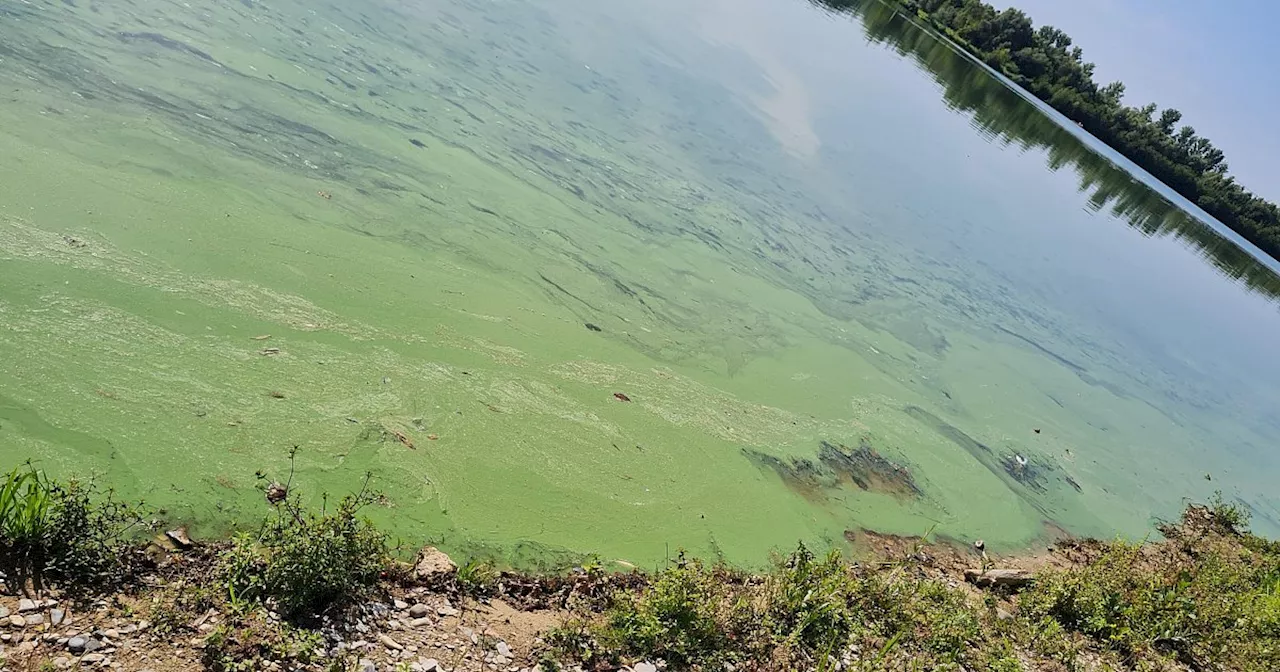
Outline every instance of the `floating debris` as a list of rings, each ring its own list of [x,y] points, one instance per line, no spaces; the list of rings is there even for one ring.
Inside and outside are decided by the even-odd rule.
[[[276,399],[283,399],[287,397],[283,392],[279,391],[272,391],[268,393],[268,397],[269,396]]]
[[[616,392],[612,394],[617,400],[625,402],[629,402],[632,400],[625,394],[620,392]]]
[[[588,322],[584,324],[585,328],[590,331],[597,332],[603,332],[602,328],[592,323]]]
[[[434,441],[439,439],[438,435],[434,434],[430,434],[427,436],[428,440]]]
[[[272,482],[266,489],[265,493],[267,501],[272,504],[277,504],[288,498],[288,490],[286,486],[278,482]]]
[[[332,198],[332,194],[329,191],[319,190],[317,193],[320,197],[329,200]]]
[[[399,442],[410,449],[416,449],[414,443],[410,440],[408,436],[401,432],[393,430],[392,433]]]
[[[273,337],[269,334],[260,335],[251,337],[251,340],[258,341],[263,341],[268,340]]]
[[[271,347],[260,350],[260,354],[264,356],[272,356],[277,355],[281,353],[281,349],[277,347]]]
[[[1033,431],[1035,434],[1039,434],[1041,433],[1041,429],[1039,428],[1034,428]]]

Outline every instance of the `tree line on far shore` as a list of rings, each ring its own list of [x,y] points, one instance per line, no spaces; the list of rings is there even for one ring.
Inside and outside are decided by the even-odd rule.
[[[1078,124],[1273,257],[1280,259],[1280,207],[1248,191],[1229,174],[1225,154],[1189,125],[1179,125],[1184,115],[1175,108],[1161,109],[1154,103],[1134,108],[1123,103],[1125,85],[1119,81],[1100,86],[1094,79],[1095,64],[1085,61],[1082,49],[1065,32],[1048,25],[1037,28],[1025,13],[1013,7],[1000,11],[981,0],[888,0],[919,16],[971,53]],[[832,9],[845,10],[863,4],[863,0],[813,0]]]

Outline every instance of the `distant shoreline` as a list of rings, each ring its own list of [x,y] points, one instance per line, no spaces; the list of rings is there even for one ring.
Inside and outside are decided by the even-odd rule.
[[[1100,86],[1093,80],[1094,64],[1085,61],[1082,50],[1062,31],[1050,26],[1033,27],[1030,17],[1013,7],[1000,12],[980,0],[809,0],[836,11],[852,11],[870,1],[883,2],[900,9],[929,26],[947,40],[1009,78],[1014,84],[1041,100],[1184,197],[1274,259],[1280,260],[1280,207],[1248,191],[1229,175],[1225,154],[1187,124],[1177,128],[1183,113],[1171,107],[1162,111],[1153,103],[1137,109],[1122,104],[1125,88],[1122,81]]]

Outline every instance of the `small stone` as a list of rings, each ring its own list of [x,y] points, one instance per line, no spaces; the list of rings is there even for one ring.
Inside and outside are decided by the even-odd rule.
[[[437,609],[437,613],[443,617],[458,616],[458,610],[450,605],[446,604],[447,605],[442,606]]]
[[[435,672],[440,669],[438,661],[432,657],[424,660],[419,661],[424,672]]]
[[[632,667],[633,672],[657,672],[657,666],[648,662],[640,662]]]
[[[44,615],[40,613],[32,613],[25,616],[24,622],[26,626],[37,626],[42,625],[45,621]]]
[[[414,619],[409,622],[409,626],[413,628],[420,628],[429,627],[431,624],[431,619],[427,617],[423,617]]]
[[[99,653],[88,653],[81,657],[81,663],[86,664],[93,664],[100,663],[106,660],[106,655]]]
[[[54,659],[53,662],[54,666],[59,669],[64,669],[69,668],[71,664],[71,660],[68,657],[62,656]]]
[[[127,635],[132,634],[140,630],[140,626],[131,624],[128,624],[117,629],[121,635]]]
[[[359,660],[357,668],[359,672],[376,672],[377,670],[376,664],[371,660],[363,658]]]
[[[9,617],[8,622],[12,627],[20,628],[25,626],[26,622],[24,617],[16,614]]]
[[[37,611],[41,606],[33,600],[24,598],[19,600],[19,604],[18,609],[20,613],[23,613]]]
[[[426,605],[420,603],[409,606],[409,615],[413,618],[421,618],[428,615],[430,612],[430,608]]]
[[[395,599],[393,603],[396,610],[403,610],[409,608],[408,603],[404,601],[399,599]]]
[[[70,652],[78,655],[84,652],[88,641],[86,638],[80,637],[72,637],[67,642],[67,647]]]
[[[396,641],[389,636],[384,634],[379,634],[378,637],[379,641],[386,647],[391,650],[400,651],[405,647]]]
[[[513,658],[513,653],[509,645],[504,641],[499,641],[496,646],[496,652],[501,656],[507,658]]]
[[[170,530],[164,534],[174,545],[180,549],[187,549],[192,547],[197,544],[188,537],[186,527],[178,527],[178,530]]]
[[[107,629],[101,633],[101,636],[105,637],[106,639],[115,640],[120,638],[120,634],[118,630],[114,629]]]
[[[56,626],[61,624],[65,620],[66,614],[65,610],[56,608],[50,611],[50,620],[51,624]]]
[[[11,610],[4,606],[0,605],[0,619],[6,619],[10,616]]]
[[[92,638],[88,638],[85,643],[83,649],[86,653],[90,653],[106,647],[104,643]]]

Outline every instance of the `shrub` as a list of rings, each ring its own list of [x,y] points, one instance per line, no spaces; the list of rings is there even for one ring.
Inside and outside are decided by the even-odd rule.
[[[234,606],[242,606],[254,601],[273,600],[286,617],[294,619],[315,615],[332,606],[350,602],[373,591],[389,563],[387,537],[359,512],[378,497],[367,490],[368,480],[366,476],[365,487],[357,494],[344,497],[333,511],[312,512],[303,510],[296,496],[290,494],[275,501],[277,515],[266,522],[257,536],[239,535],[221,558],[221,567],[229,602]]]

